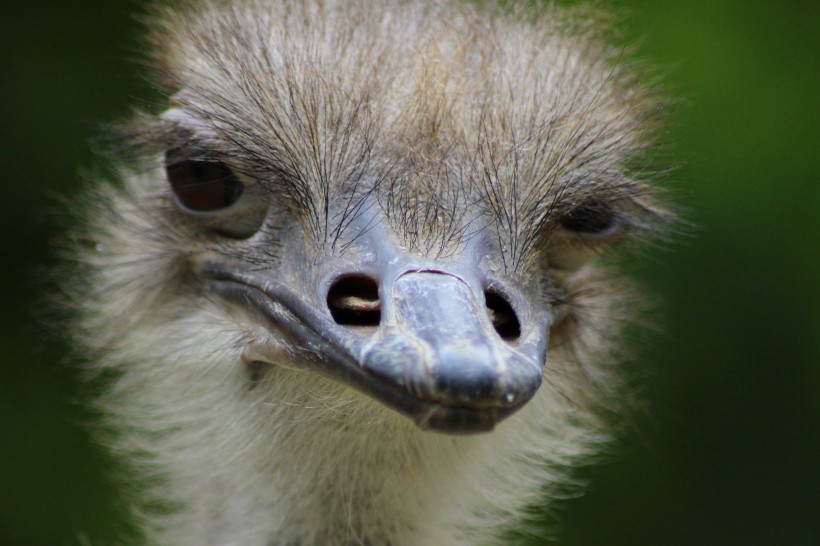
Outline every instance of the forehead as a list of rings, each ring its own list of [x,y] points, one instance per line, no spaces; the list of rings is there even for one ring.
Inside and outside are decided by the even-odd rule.
[[[215,118],[223,118],[226,131],[241,124],[284,144],[313,144],[313,155],[340,150],[320,145],[356,136],[399,147],[403,158],[428,159],[436,166],[452,154],[462,161],[474,156],[481,141],[503,153],[516,148],[521,156],[549,137],[555,150],[586,133],[627,132],[632,117],[641,113],[635,92],[626,93],[628,75],[614,65],[615,52],[566,13],[553,9],[527,13],[528,18],[486,13],[468,5],[450,4],[420,6],[405,2],[328,2],[312,7],[299,2],[283,6],[248,0],[231,3],[203,2],[191,13],[165,13],[166,21],[154,35],[160,71],[169,78],[168,90]]]

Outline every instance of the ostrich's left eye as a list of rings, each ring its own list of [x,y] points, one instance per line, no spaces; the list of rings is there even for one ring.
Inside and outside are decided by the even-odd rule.
[[[244,186],[231,169],[222,163],[197,160],[187,160],[175,161],[168,157],[170,153],[166,155],[166,172],[174,194],[181,205],[190,210],[198,212],[211,212],[225,209],[236,203],[244,191]]]
[[[579,205],[560,218],[559,223],[565,230],[573,232],[583,237],[592,238],[606,237],[615,233],[621,225],[618,216],[608,205],[597,202],[590,202]]]

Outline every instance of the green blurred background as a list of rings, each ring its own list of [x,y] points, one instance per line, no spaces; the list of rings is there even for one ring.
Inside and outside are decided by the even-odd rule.
[[[739,0],[629,0],[612,6],[625,15],[624,30],[640,45],[641,57],[665,68],[667,84],[682,101],[673,114],[670,139],[676,143],[675,156],[686,165],[672,176],[671,186],[696,228],[669,251],[652,252],[634,269],[664,300],[666,329],[641,350],[641,366],[649,372],[642,384],[647,405],[611,461],[581,473],[593,483],[585,496],[566,502],[561,524],[550,523],[564,545],[768,545],[820,545],[820,147],[818,83],[820,79],[820,2],[809,0],[774,2]],[[0,151],[4,173],[1,223],[10,251],[0,272],[0,545],[111,544],[123,522],[114,484],[108,479],[112,464],[82,428],[84,392],[75,370],[62,364],[65,348],[31,317],[49,291],[41,272],[56,260],[49,242],[59,230],[56,196],[72,194],[80,183],[79,170],[95,166],[90,140],[100,133],[97,123],[124,117],[132,106],[153,99],[135,64],[138,2],[85,0],[33,2],[5,0],[0,7],[0,57],[2,64]]]

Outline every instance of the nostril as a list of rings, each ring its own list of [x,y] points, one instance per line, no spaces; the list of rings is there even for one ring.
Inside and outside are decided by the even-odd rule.
[[[516,314],[511,306],[505,298],[496,292],[490,291],[485,291],[486,306],[493,325],[500,337],[506,341],[512,341],[519,338],[521,334],[521,327]]]
[[[381,318],[381,308],[377,282],[371,278],[359,276],[349,276],[337,280],[331,287],[327,296],[327,304],[331,315],[337,324],[348,326],[378,326]]]

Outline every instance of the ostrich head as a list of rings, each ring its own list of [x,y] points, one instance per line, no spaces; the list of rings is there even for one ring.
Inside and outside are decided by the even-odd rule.
[[[508,11],[442,2],[303,2],[248,0],[231,3],[204,0],[155,10],[151,38],[156,81],[170,99],[161,114],[140,114],[122,130],[137,151],[120,169],[121,184],[100,184],[89,194],[85,238],[92,243],[77,254],[86,270],[75,278],[79,340],[114,378],[101,403],[114,425],[116,448],[130,452],[161,478],[153,496],[180,504],[183,517],[162,520],[163,542],[220,544],[351,543],[446,544],[487,540],[492,532],[473,532],[493,509],[507,519],[562,474],[556,469],[581,459],[604,435],[595,411],[618,393],[612,353],[619,346],[627,292],[618,276],[598,258],[610,245],[654,234],[666,219],[644,174],[658,107],[630,67],[618,66],[619,52],[602,41],[601,21],[553,9]],[[451,488],[464,493],[484,475],[497,494],[488,501],[452,500]],[[190,539],[195,520],[223,539]],[[447,517],[427,513],[447,501]]]

